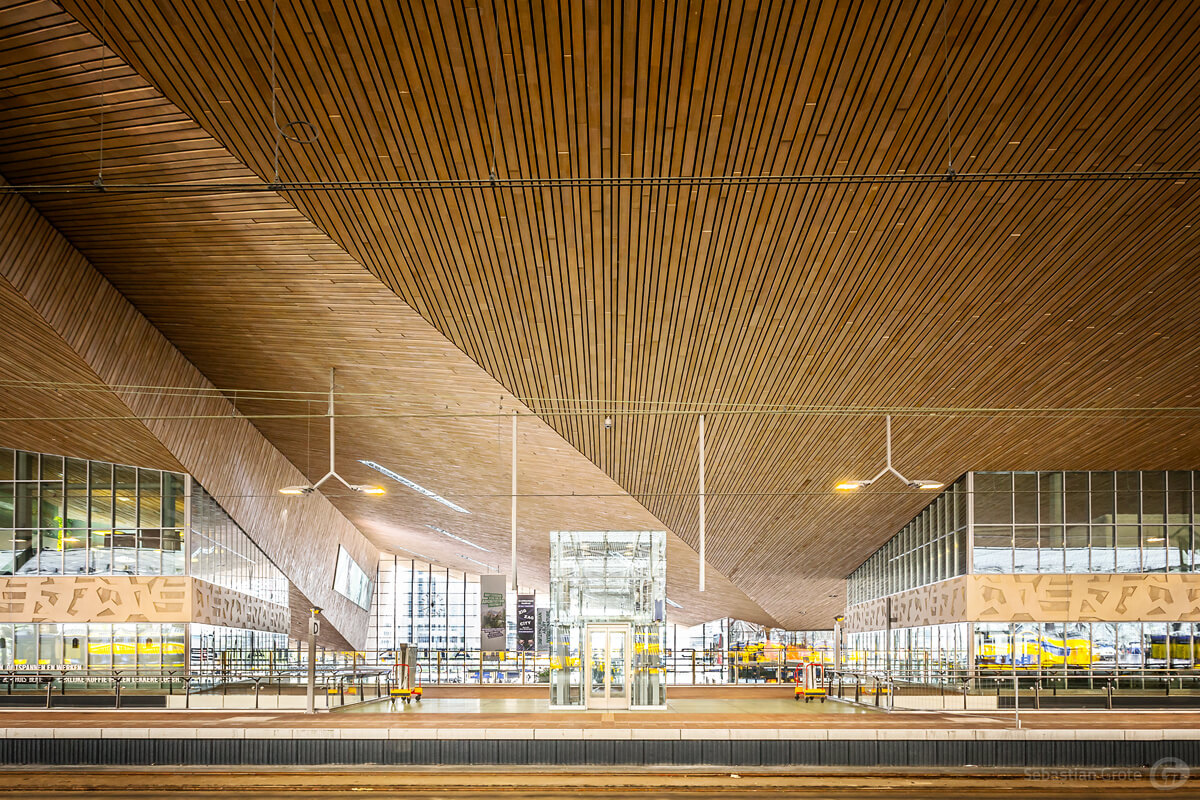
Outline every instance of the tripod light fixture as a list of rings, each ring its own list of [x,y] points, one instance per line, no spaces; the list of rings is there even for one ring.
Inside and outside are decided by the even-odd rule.
[[[313,484],[290,486],[279,489],[279,493],[286,495],[309,495],[332,477],[349,489],[355,492],[371,495],[381,495],[386,492],[382,487],[349,483],[337,473],[334,466],[335,460],[335,440],[334,385],[335,369],[330,367],[330,385],[328,401],[329,437],[329,471],[319,480]]]
[[[890,414],[886,418],[886,440],[887,444],[886,457],[886,466],[875,476],[868,480],[856,480],[841,482],[834,487],[838,490],[854,490],[871,485],[889,472],[894,475],[907,485],[914,488],[930,490],[942,488],[943,483],[937,481],[924,479],[910,480],[897,471],[892,465],[891,428]]]

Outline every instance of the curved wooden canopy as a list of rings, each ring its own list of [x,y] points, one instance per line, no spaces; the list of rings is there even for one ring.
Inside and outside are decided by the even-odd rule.
[[[236,331],[186,319],[175,305],[230,277],[220,268],[171,271],[177,291],[163,292],[154,264],[214,246],[188,229],[208,216],[248,225],[295,209],[686,542],[696,545],[695,414],[708,413],[708,560],[776,620],[790,627],[826,627],[845,601],[841,580],[929,498],[886,482],[851,497],[833,493],[839,479],[871,477],[883,463],[883,410],[894,411],[895,465],[907,476],[949,481],[970,468],[1195,468],[1200,457],[1194,384],[1200,363],[1199,183],[1195,178],[788,185],[639,185],[645,176],[898,175],[945,173],[1139,172],[1200,169],[1200,21],[1184,3],[524,3],[178,2],[67,0],[65,8],[113,46],[107,56],[66,23],[46,26],[45,1],[9,8],[7,74],[3,168],[12,183],[90,181],[97,169],[98,111],[105,106],[107,181],[272,180],[291,181],[473,178],[629,178],[620,186],[317,192],[123,200],[129,221],[175,213],[174,226],[154,229],[153,250],[121,251],[87,223],[108,198],[33,198],[93,261],[218,384],[233,386],[240,374],[219,374]],[[278,264],[254,264],[281,292],[323,278],[303,264],[309,242],[285,240],[297,250]],[[311,145],[278,138],[272,120],[271,55],[274,51],[277,122],[305,121],[320,133]],[[371,309],[371,297],[323,282],[340,318]],[[42,98],[33,106],[12,103],[13,93]],[[244,313],[284,314],[274,304]]]

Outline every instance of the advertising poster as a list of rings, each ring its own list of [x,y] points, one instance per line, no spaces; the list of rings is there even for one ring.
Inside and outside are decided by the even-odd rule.
[[[538,608],[536,612],[537,649],[549,651],[551,645],[550,608]]]
[[[516,617],[516,651],[533,651],[535,640],[535,594],[519,594],[517,598]]]
[[[481,650],[485,652],[505,651],[506,647],[506,575],[480,575],[480,632]]]

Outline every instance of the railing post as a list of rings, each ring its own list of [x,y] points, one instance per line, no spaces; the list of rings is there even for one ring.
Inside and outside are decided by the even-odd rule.
[[[1114,682],[1111,678],[1106,681],[1106,707],[1109,711],[1113,709],[1113,700]]]
[[[120,709],[121,705],[120,684],[121,680],[121,676],[114,676],[115,707],[115,709]]]
[[[45,708],[50,709],[51,707],[52,700],[53,678],[51,677],[49,681],[47,681],[46,689]]]

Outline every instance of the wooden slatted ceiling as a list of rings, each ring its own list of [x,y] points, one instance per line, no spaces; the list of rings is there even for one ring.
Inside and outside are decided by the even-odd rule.
[[[44,417],[48,408],[61,417],[106,416],[110,417],[129,416],[129,410],[112,392],[77,389],[82,386],[95,386],[101,383],[94,371],[52,329],[9,282],[0,275],[0,318],[5,321],[4,347],[0,348],[0,407],[6,420],[0,427],[0,446],[46,452],[174,471],[184,471],[176,459],[142,424],[132,421],[113,421],[103,425],[65,421],[55,425],[17,419]],[[7,206],[0,223],[6,229],[18,223]],[[13,258],[10,252],[3,259]]]
[[[314,392],[312,403],[269,402],[233,393],[230,398],[243,414],[324,413],[328,365],[339,366],[339,411],[354,414],[507,413],[521,405],[291,206],[277,197],[236,195],[212,198],[89,195],[33,198],[47,217],[116,282],[124,293],[207,375],[222,386]],[[471,573],[484,569],[460,554],[506,571],[508,564],[509,421],[492,419],[347,419],[339,423],[338,470],[352,481],[387,485],[386,498],[333,496],[334,503],[381,548],[426,556]],[[520,500],[521,584],[547,590],[549,530],[555,529],[660,529],[664,526],[542,422],[522,418],[519,469],[522,492],[544,495]],[[106,174],[155,173],[143,153],[165,152],[205,177],[228,176],[244,180],[254,177],[161,97],[153,103],[138,78],[107,54],[107,75],[119,74],[136,98],[137,114],[115,100],[106,113],[111,139],[106,141]],[[22,85],[10,72],[41,64],[52,53],[63,71],[37,74],[39,92],[8,94],[1,114],[9,121],[46,119],[48,105],[78,105],[94,91],[101,59],[93,41],[59,52],[57,43],[74,41],[80,28],[67,24],[58,39],[23,48],[1,46],[9,87]],[[55,119],[59,141],[51,148],[42,147],[48,123],[0,132],[0,170],[12,170],[24,179],[54,169],[85,171],[94,164],[89,116]],[[672,534],[669,538],[669,596],[683,606],[671,619],[686,623],[708,620],[726,613],[772,625],[773,620],[721,575],[710,573],[708,594],[695,593],[695,553]],[[259,430],[313,481],[327,470],[328,437],[324,420],[258,420]],[[465,518],[355,463],[354,458],[372,458],[468,507],[472,513]],[[434,524],[489,549],[487,554],[444,537],[426,526]],[[51,20],[70,19],[47,3],[41,4]],[[144,127],[138,115],[143,111],[164,124]],[[92,83],[79,84],[79,69],[91,70]],[[219,501],[262,502],[259,498],[228,498],[217,492]]]
[[[694,417],[621,415],[607,434],[593,417],[556,413],[564,402],[773,403],[958,407],[1194,406],[1198,295],[1195,185],[1107,182],[804,187],[644,187],[290,195],[288,199],[417,311],[686,540],[695,543]],[[959,172],[1195,168],[1199,159],[1198,18],[1183,4],[961,2],[944,4],[638,3],[611,5],[296,3],[279,4],[277,26],[280,120],[309,119],[322,130],[317,144],[284,146],[280,174],[286,179],[485,177],[494,167],[501,176],[942,172],[950,157]],[[841,603],[837,581],[929,498],[912,494],[833,498],[827,488],[838,479],[875,474],[882,456],[882,419],[740,416],[710,422],[709,491],[735,494],[710,504],[710,559],[778,619],[793,626],[824,625]],[[261,177],[271,175],[268,2],[217,4],[134,0],[106,10],[100,0],[67,0],[67,9],[107,35],[123,58]],[[969,468],[1195,466],[1194,420],[939,417],[897,420],[897,466],[906,473],[949,480]],[[83,133],[65,149],[88,147]]]
[[[22,197],[0,194],[0,278],[26,302],[3,306],[14,315],[0,319],[3,328],[35,332],[46,340],[39,368],[70,377],[81,359],[125,409],[116,409],[103,391],[87,398],[67,393],[69,400],[52,399],[34,412],[50,419],[30,438],[35,444],[59,434],[70,447],[52,448],[71,456],[85,455],[82,449],[101,441],[98,457],[112,459],[153,436],[185,470],[197,478],[304,594],[325,609],[325,616],[343,637],[362,647],[368,623],[366,612],[332,589],[332,570],[341,545],[369,574],[374,572],[379,553],[325,497],[313,496],[295,504],[278,494],[275,488],[304,481],[301,475],[197,370],[48,223]],[[88,418],[115,411],[123,420],[62,422],[55,419],[82,409]],[[137,387],[175,387],[175,393],[149,393]],[[21,393],[4,391],[6,403],[24,399]],[[136,416],[145,431],[125,420]],[[18,433],[34,423],[19,424]]]

